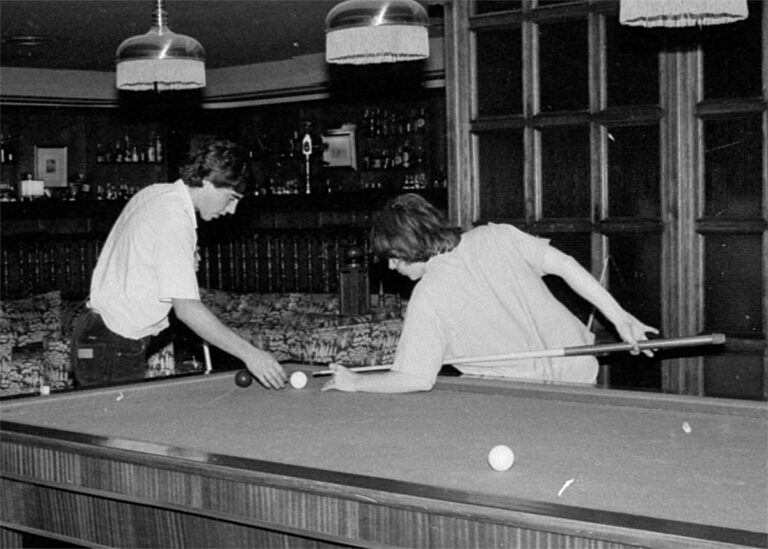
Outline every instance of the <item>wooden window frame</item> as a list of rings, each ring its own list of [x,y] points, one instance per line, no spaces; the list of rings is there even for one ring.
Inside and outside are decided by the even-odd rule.
[[[526,219],[510,220],[532,233],[560,233],[589,231],[592,235],[592,273],[598,276],[607,254],[607,234],[649,230],[662,235],[662,331],[668,338],[702,332],[703,324],[703,235],[713,232],[762,234],[763,270],[762,298],[763,332],[760,339],[729,339],[726,351],[737,360],[740,353],[762,356],[763,374],[762,399],[768,399],[768,290],[768,164],[763,162],[762,218],[727,221],[703,217],[703,118],[761,112],[763,124],[763,156],[768,158],[768,85],[768,58],[762,57],[763,95],[759,97],[704,101],[702,94],[702,50],[663,51],[659,57],[660,85],[659,104],[607,108],[605,93],[605,18],[618,16],[618,0],[585,0],[539,7],[537,0],[524,0],[519,11],[492,13],[474,16],[470,0],[449,0],[445,3],[447,120],[449,139],[449,212],[452,222],[465,229],[490,220],[480,218],[477,155],[478,135],[490,130],[524,127],[525,134]],[[607,168],[606,125],[648,123],[659,123],[662,189],[660,221],[607,218],[606,196]],[[589,124],[592,134],[592,215],[588,223],[565,220],[542,220],[540,152],[536,134],[538,128],[577,122]],[[536,24],[586,17],[589,22],[590,102],[588,112],[538,113],[536,82]],[[504,116],[478,117],[474,62],[476,32],[522,26],[523,84],[523,113]],[[688,357],[663,361],[662,391],[704,395],[704,358]],[[763,8],[761,25],[764,50],[768,47],[768,9]]]

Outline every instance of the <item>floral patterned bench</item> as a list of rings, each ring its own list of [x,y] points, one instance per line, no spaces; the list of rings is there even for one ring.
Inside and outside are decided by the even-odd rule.
[[[272,353],[278,360],[320,364],[336,362],[351,366],[390,363],[393,359],[402,326],[402,314],[406,304],[395,295],[372,295],[372,311],[366,315],[341,316],[338,296],[334,294],[242,294],[218,290],[202,290],[202,299],[211,310],[228,325],[257,346]],[[39,393],[46,371],[53,391],[73,386],[70,364],[70,338],[74,321],[84,302],[62,300],[59,290],[15,300],[4,300],[0,305],[0,397]],[[149,357],[145,376],[151,378],[177,374],[173,344],[169,343]]]
[[[405,303],[396,295],[373,295],[371,312],[363,315],[340,315],[339,297],[334,294],[313,294],[301,293],[275,294],[239,293],[203,289],[201,299],[221,320],[255,345],[273,354],[277,360],[321,364],[336,362],[351,366],[388,363],[393,360],[400,334]]]
[[[83,302],[63,300],[59,291],[46,292],[21,299],[3,300],[0,304],[0,397],[13,395],[38,393],[43,382],[43,375],[47,373],[52,391],[73,386],[70,364],[70,339],[75,318],[84,306]],[[147,362],[146,377],[172,376],[175,372],[173,343],[169,343],[151,355]]]

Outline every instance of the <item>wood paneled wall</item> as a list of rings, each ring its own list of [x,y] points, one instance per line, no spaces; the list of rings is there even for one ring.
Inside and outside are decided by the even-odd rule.
[[[235,235],[230,237],[201,239],[198,278],[202,287],[242,292],[256,292],[267,293],[290,292],[336,293],[338,286],[338,274],[343,267],[347,250],[351,247],[360,247],[368,258],[365,228],[359,227],[335,227],[331,228],[258,229],[249,235]],[[79,299],[87,297],[91,275],[106,235],[102,233],[58,234],[39,234],[4,236],[2,240],[2,255],[0,291],[5,299],[56,290],[60,290],[67,299]]]

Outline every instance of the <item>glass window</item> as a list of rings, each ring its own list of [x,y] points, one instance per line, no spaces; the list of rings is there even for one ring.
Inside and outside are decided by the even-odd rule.
[[[620,126],[607,128],[608,142],[608,217],[625,217],[658,218],[660,214],[660,153],[659,128],[656,124],[649,126]]]
[[[550,239],[550,244],[559,250],[575,258],[586,270],[590,271],[591,253],[591,235],[587,233],[558,233],[550,235],[541,235]],[[544,279],[551,292],[575,315],[587,324],[593,309],[591,304],[581,297],[561,278],[557,276],[546,276]]]
[[[547,218],[557,218],[590,217],[591,186],[590,181],[590,134],[588,126],[564,126],[547,128],[541,130],[542,172],[542,217]]]
[[[523,167],[524,150],[523,145],[523,129],[487,132],[479,135],[478,144],[480,191],[480,215],[482,219],[521,219],[525,217],[525,201]]]
[[[476,56],[478,111],[478,116],[490,116],[522,112],[522,83],[521,32],[520,28],[480,32],[476,33]]]
[[[759,355],[750,356],[745,354],[740,354],[737,361],[733,360],[733,355],[713,353],[713,356],[704,356],[704,395],[722,398],[735,398],[759,400],[763,400],[764,375],[763,357]]]
[[[646,324],[661,329],[661,238],[659,234],[645,233],[632,235],[611,235],[608,240],[609,250],[608,270],[609,290],[622,307]],[[600,362],[610,366],[609,371],[610,386],[618,388],[634,388],[657,389],[661,387],[661,370],[659,356],[649,358],[642,355],[636,357],[623,353],[606,356]],[[610,322],[598,316],[605,328],[610,331],[610,341],[618,339]]]
[[[747,118],[704,120],[704,128],[705,212],[706,216],[753,217],[760,217],[762,205],[763,140],[760,114]]]
[[[625,309],[645,323],[658,328],[661,323],[661,235],[653,233],[643,233],[628,235],[610,235],[609,240],[609,287],[612,294]]]
[[[659,103],[659,65],[660,31],[652,29],[620,25],[615,17],[606,17],[606,63],[607,105],[614,106]]]
[[[634,356],[627,353],[615,353],[599,358],[600,363],[608,366],[609,388],[619,389],[657,391],[661,389],[662,382],[661,367],[661,356],[668,353],[657,352],[652,359],[644,355]],[[611,338],[607,342],[613,342],[616,338]]]
[[[586,19],[582,20],[572,20],[560,23],[539,24],[540,64],[539,70],[540,86],[540,112],[572,110],[587,110],[589,105],[588,70],[588,24]]]
[[[759,337],[763,329],[762,321],[761,298],[764,294],[762,283],[762,260],[761,245],[762,235],[732,234],[734,235],[705,235],[705,308],[706,313],[705,323],[707,331],[726,332],[744,337]]]
[[[479,221],[509,221],[550,236],[554,245],[587,264],[597,261],[591,246],[606,240],[609,289],[622,306],[646,323],[675,335],[680,328],[726,333],[738,345],[737,338],[766,339],[765,233],[762,229],[766,197],[765,116],[764,108],[766,37],[766,2],[748,0],[749,19],[738,23],[679,29],[635,28],[618,24],[619,2],[598,0],[528,0],[521,2],[491,2],[478,6],[478,14],[508,8],[506,16],[477,18],[477,52],[473,74],[479,77],[476,111],[494,120],[474,120],[475,148],[469,161],[478,175]],[[702,364],[693,351],[669,349],[651,359],[623,354],[600,359],[610,366],[610,386],[699,392],[701,379],[677,375]],[[737,357],[730,347],[722,353],[723,361],[738,359],[739,374],[720,376],[707,360],[718,355],[704,350],[706,394],[763,396],[766,372],[761,350],[753,353],[746,344]],[[586,322],[592,309],[560,281],[546,277],[546,283],[565,305]],[[665,217],[662,204],[697,196],[697,210]],[[598,313],[593,330],[602,341],[616,339],[611,327]],[[703,327],[687,316],[692,308],[701,309]],[[681,292],[676,291],[690,279],[703,281]],[[592,193],[597,180],[605,184],[605,192]],[[666,304],[662,297],[674,293],[678,297]],[[595,212],[605,211],[606,219],[594,219]],[[532,78],[521,78],[521,70],[531,71]],[[670,369],[662,380],[662,364]],[[665,166],[676,173],[662,173]]]
[[[764,8],[762,1],[748,1],[748,16],[745,20],[729,24],[708,26],[701,29],[702,39],[704,79],[704,98],[760,97],[762,89],[762,79],[761,70],[763,50],[763,43],[761,39],[761,13]]]

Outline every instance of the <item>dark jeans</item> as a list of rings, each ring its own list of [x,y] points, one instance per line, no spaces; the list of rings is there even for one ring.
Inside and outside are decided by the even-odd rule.
[[[71,361],[76,385],[80,387],[113,384],[144,379],[146,366],[147,349],[150,336],[138,340],[128,339],[111,332],[104,323],[100,315],[91,311],[86,311],[79,316],[74,326],[71,346],[72,352]]]

